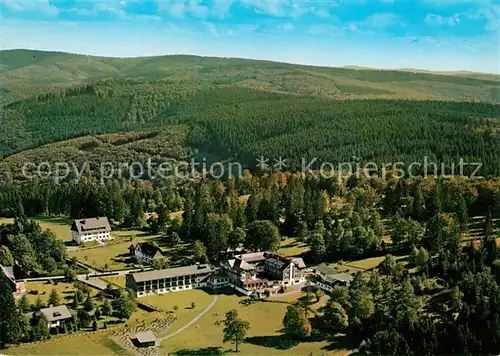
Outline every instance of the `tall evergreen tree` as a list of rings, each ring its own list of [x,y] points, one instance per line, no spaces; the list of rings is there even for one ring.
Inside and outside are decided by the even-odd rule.
[[[0,279],[0,306],[1,304],[0,313],[0,342],[6,344],[15,344],[21,340],[23,329],[23,316],[14,299],[11,287],[5,277],[1,274]]]

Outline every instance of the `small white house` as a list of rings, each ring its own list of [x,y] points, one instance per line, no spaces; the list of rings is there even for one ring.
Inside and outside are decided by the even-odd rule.
[[[94,218],[89,218],[78,220],[74,220],[71,228],[72,236],[73,241],[77,244],[80,244],[84,242],[95,241],[102,241],[111,239],[111,230],[109,222],[107,217],[98,217]]]

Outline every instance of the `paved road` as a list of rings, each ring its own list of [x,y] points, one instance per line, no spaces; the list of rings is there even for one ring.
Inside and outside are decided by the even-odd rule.
[[[215,305],[218,299],[218,295],[214,295],[214,297],[212,301],[204,310],[188,323],[175,332],[164,337],[160,338],[157,339],[159,343],[160,343],[165,340],[175,336],[183,331],[193,324],[195,323],[205,314]]]

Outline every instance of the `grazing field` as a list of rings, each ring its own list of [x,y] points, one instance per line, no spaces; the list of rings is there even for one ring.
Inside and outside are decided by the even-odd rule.
[[[206,308],[213,301],[213,296],[202,290],[187,290],[189,291],[174,292],[155,296],[141,297],[140,301],[159,308],[163,311],[174,311],[174,305],[178,308],[175,313],[177,319],[168,331],[169,334],[178,330],[194,318]],[[193,309],[191,305],[193,301],[195,304]]]
[[[297,242],[295,238],[288,238],[285,240],[281,241],[281,245],[279,250],[278,252],[286,256],[299,256],[306,252],[309,248],[307,244],[301,242]]]
[[[316,342],[309,342],[297,344],[290,342],[281,332],[283,318],[285,314],[287,304],[274,302],[257,302],[253,304],[246,305],[242,303],[246,298],[230,295],[219,295],[218,300],[212,309],[204,315],[194,324],[177,335],[162,342],[161,347],[165,349],[162,353],[195,354],[200,354],[212,348],[216,354],[228,350],[234,349],[234,345],[227,343],[222,343],[222,328],[214,324],[217,320],[222,320],[226,312],[232,309],[238,310],[240,317],[250,322],[250,328],[248,334],[248,341],[240,346],[240,354],[245,355],[299,355],[320,354],[345,354],[348,350],[342,350],[335,346],[338,350],[328,352],[325,348],[330,344],[326,341]]]
[[[368,270],[374,268],[380,264],[385,258],[385,256],[381,256],[383,257],[376,257],[366,258],[361,260],[349,261],[345,261],[343,265],[348,268],[353,267],[357,269]]]
[[[49,296],[52,290],[55,289],[59,294],[63,303],[67,304],[71,302],[73,298],[75,289],[72,283],[68,283],[58,282],[57,284],[44,282],[27,282],[26,287],[27,295],[29,302],[33,304],[37,298],[39,296],[43,303],[47,304]],[[93,296],[97,293],[94,289],[91,289]]]
[[[99,278],[109,283],[116,285],[120,287],[125,288],[125,284],[126,284],[125,280],[125,276],[107,276]]]
[[[121,231],[113,231],[112,234],[115,239],[108,241],[103,246],[99,245],[93,247],[78,249],[79,250],[68,252],[70,256],[75,257],[79,260],[94,267],[93,268],[115,270],[124,269],[130,266],[133,262],[132,258],[129,254],[129,248],[131,244],[136,244],[143,241],[150,241],[158,238],[158,235],[152,235],[136,230],[123,230]]]
[[[71,226],[71,220],[65,217],[37,217],[31,218],[28,219],[32,219],[39,223],[43,230],[51,230],[56,236],[59,239],[66,242],[71,242],[72,240],[70,228]],[[12,218],[0,218],[0,224],[5,224],[14,222]]]
[[[95,333],[82,333],[60,336],[44,342],[30,343],[12,347],[6,350],[6,354],[11,355],[73,355],[77,356],[100,355],[130,355],[130,353],[108,338],[108,332],[99,332]]]

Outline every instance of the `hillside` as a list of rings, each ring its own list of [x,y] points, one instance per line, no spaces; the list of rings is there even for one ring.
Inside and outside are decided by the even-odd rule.
[[[180,55],[153,57],[127,58],[105,58],[65,53],[24,50],[0,51],[0,101],[6,103],[41,92],[46,92],[48,88],[61,86],[66,87],[104,78],[133,78],[145,80],[168,80],[172,82],[189,83],[193,86],[203,85],[218,86],[231,84],[240,87],[297,94],[314,95],[339,99],[345,98],[376,97],[406,99],[472,101],[500,101],[498,95],[490,90],[498,86],[499,76],[461,73],[460,75],[437,75],[432,73],[361,69],[318,67],[264,61],[228,58],[215,58]]]
[[[2,166],[8,170],[24,159],[63,159],[77,155],[82,150],[80,136],[94,141],[89,148],[99,147],[99,157],[113,157],[117,159],[133,159],[137,153],[114,148],[101,140],[101,135],[129,132],[144,144],[156,148],[139,151],[144,156],[166,156],[176,159],[188,159],[194,149],[213,158],[238,160],[251,169],[255,164],[255,158],[263,155],[272,159],[281,156],[288,158],[291,167],[298,167],[302,158],[333,162],[347,162],[355,155],[365,161],[390,162],[423,160],[425,155],[449,166],[461,158],[484,162],[484,174],[500,174],[498,155],[500,148],[498,76],[472,78],[463,73],[459,76],[409,72],[316,67],[250,60],[176,56],[133,58],[126,59],[90,57],[63,53],[18,50],[0,52],[0,101],[4,105],[0,112],[4,135],[0,139],[0,159],[19,153],[3,161]],[[177,124],[182,124],[182,138],[171,143],[168,132],[179,132]],[[172,144],[183,153],[170,153]]]

